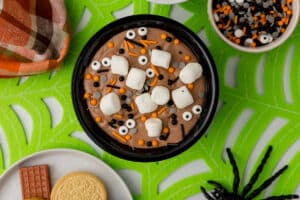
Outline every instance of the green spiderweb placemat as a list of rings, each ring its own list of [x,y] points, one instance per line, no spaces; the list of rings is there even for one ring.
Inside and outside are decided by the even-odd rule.
[[[16,161],[32,153],[42,150],[53,148],[69,148],[78,149],[93,154],[106,162],[121,174],[130,186],[134,199],[140,200],[169,199],[204,199],[200,193],[200,184],[212,190],[206,183],[206,179],[218,180],[230,189],[233,177],[231,167],[224,153],[225,147],[232,147],[242,178],[242,184],[245,184],[258,165],[268,145],[272,144],[274,148],[272,155],[258,181],[256,186],[267,178],[277,169],[289,162],[289,169],[264,193],[260,197],[264,195],[299,192],[300,170],[300,102],[300,60],[298,55],[300,51],[300,27],[298,26],[292,37],[279,48],[264,54],[248,54],[239,52],[231,48],[222,42],[214,32],[208,21],[206,8],[207,0],[193,0],[177,5],[165,5],[151,4],[144,0],[66,0],[70,25],[73,35],[69,52],[61,70],[36,76],[11,79],[0,79],[0,145],[1,149],[0,160],[0,174]],[[218,111],[207,135],[200,140],[188,150],[180,155],[166,161],[151,163],[139,163],[122,160],[100,150],[87,138],[79,124],[74,113],[71,101],[71,76],[78,55],[84,45],[93,34],[106,24],[114,20],[119,11],[127,8],[134,14],[149,13],[167,16],[177,19],[182,17],[175,14],[179,10],[185,13],[184,24],[205,39],[214,58],[217,66],[220,79],[220,102]],[[83,15],[89,20],[86,24],[81,24]]]

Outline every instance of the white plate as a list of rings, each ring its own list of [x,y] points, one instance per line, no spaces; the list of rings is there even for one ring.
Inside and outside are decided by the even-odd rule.
[[[89,172],[99,177],[103,181],[106,186],[107,191],[109,200],[132,200],[129,190],[121,178],[107,165],[102,161],[97,158],[85,153],[79,151],[66,149],[56,149],[54,150],[50,150],[37,153],[23,159],[15,164],[4,173],[0,178],[0,199],[3,200],[7,199],[12,200],[22,200],[20,180],[19,179],[19,167],[36,165],[43,164],[47,164],[49,167],[49,171],[51,179],[51,186],[60,178],[68,173],[76,171],[84,171]]]

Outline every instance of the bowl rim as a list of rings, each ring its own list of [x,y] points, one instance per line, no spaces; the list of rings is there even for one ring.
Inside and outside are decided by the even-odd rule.
[[[209,20],[214,30],[217,34],[225,43],[234,48],[243,52],[252,53],[260,53],[269,51],[274,49],[278,47],[284,43],[292,34],[297,26],[300,16],[300,1],[298,0],[294,0],[293,3],[293,10],[296,10],[296,12],[293,11],[293,14],[291,19],[286,30],[279,38],[268,44],[263,46],[253,48],[244,46],[238,45],[231,41],[223,35],[216,25],[213,15],[212,10],[212,4],[214,0],[208,0],[207,9]]]
[[[95,143],[106,151],[121,158],[133,161],[148,162],[158,161],[170,158],[184,151],[190,147],[204,134],[211,122],[215,114],[217,106],[219,93],[218,77],[215,64],[211,55],[205,45],[197,35],[180,23],[168,18],[160,16],[143,14],[144,15],[134,15],[119,19],[107,25],[101,29],[88,41],[78,57],[73,73],[72,80],[72,102],[78,120],[86,133],[92,140]],[[111,38],[111,35],[139,26],[146,26],[158,28],[168,31],[167,28],[173,27],[174,35],[185,34],[185,40],[189,39],[190,46],[195,46],[196,51],[202,55],[195,55],[199,61],[200,56],[206,64],[205,72],[209,79],[207,98],[210,100],[205,108],[205,115],[201,120],[201,124],[197,122],[188,136],[175,146],[170,146],[147,149],[132,149],[127,145],[123,144],[118,141],[113,139],[98,126],[91,117],[90,112],[83,108],[85,103],[80,93],[80,87],[82,87],[83,81],[83,73],[93,57],[96,51],[106,42]],[[102,134],[100,141],[98,134]],[[95,135],[95,129],[99,130]],[[124,148],[129,151],[124,152]],[[199,131],[195,129],[199,127]],[[93,121],[88,121],[89,119]]]

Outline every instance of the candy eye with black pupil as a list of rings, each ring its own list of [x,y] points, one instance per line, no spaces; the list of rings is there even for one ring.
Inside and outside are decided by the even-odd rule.
[[[197,105],[193,106],[192,110],[194,114],[200,114],[202,111],[202,107],[200,105]]]
[[[91,68],[95,71],[99,70],[101,67],[101,63],[98,61],[93,61],[91,65]]]
[[[137,34],[133,31],[135,30],[128,30],[126,34],[126,38],[134,40],[132,39],[135,39],[136,35]]]
[[[139,64],[144,65],[146,65],[148,62],[148,58],[145,56],[139,56],[138,60]]]
[[[155,75],[154,71],[150,68],[149,68],[146,70],[146,74],[148,78],[153,78]]]
[[[145,27],[142,27],[138,29],[138,33],[140,36],[144,36],[147,35],[148,31],[149,30]]]
[[[136,124],[135,120],[131,119],[128,119],[125,124],[126,124],[126,126],[130,129],[134,128]]]
[[[192,113],[187,111],[183,113],[182,116],[185,121],[190,121],[192,118]]]
[[[110,66],[111,62],[111,60],[107,57],[106,57],[102,59],[102,65],[106,67]]]
[[[126,135],[128,132],[128,128],[125,126],[120,126],[119,129],[119,134],[122,135]]]

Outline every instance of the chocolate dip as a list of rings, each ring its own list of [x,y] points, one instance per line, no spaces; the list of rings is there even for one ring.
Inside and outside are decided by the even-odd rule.
[[[206,95],[206,80],[202,73],[191,83],[183,83],[191,80],[184,81],[179,75],[181,71],[189,65],[204,67],[200,65],[192,51],[178,38],[171,33],[165,31],[160,29],[147,27],[137,27],[120,33],[114,36],[104,45],[97,51],[90,64],[85,70],[84,79],[85,98],[87,102],[88,109],[98,126],[114,139],[133,148],[155,148],[181,142],[201,116],[201,107],[204,106]],[[140,108],[136,102],[136,98],[147,93],[151,96],[153,89],[157,86],[163,86],[169,90],[169,95],[170,99],[164,105],[157,105],[155,102],[156,109],[147,113],[141,113]],[[177,99],[173,99],[172,92],[182,86],[186,87],[192,96],[193,102],[183,108],[178,108],[176,105]],[[128,80],[128,75],[133,68],[143,70],[147,75],[142,88],[137,90],[128,86],[127,83],[135,80]],[[102,101],[104,107],[110,103],[104,102],[103,97],[112,93],[116,94],[120,102],[121,109],[117,109],[118,105],[112,101],[113,107],[103,110],[100,105]],[[145,121],[152,118],[157,119],[162,122],[162,127],[158,127],[157,124],[150,124],[152,132],[146,129]],[[114,68],[119,72],[115,73],[111,66],[113,62],[120,63],[120,69]],[[152,58],[154,63],[167,63],[167,67],[158,66],[152,63]],[[156,99],[157,102],[168,96],[163,93],[160,99]],[[171,55],[171,62],[167,62],[167,55]],[[146,102],[143,109],[151,109]],[[159,50],[155,59],[153,51]],[[128,63],[128,71],[126,72],[126,59]],[[104,114],[111,111],[115,113],[111,114]],[[118,56],[114,58],[117,61],[112,61],[113,56]],[[127,119],[134,123],[128,123]],[[155,132],[158,131],[159,135]]]

